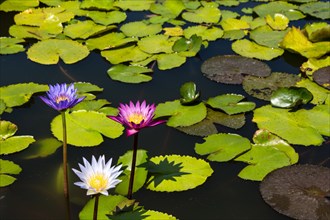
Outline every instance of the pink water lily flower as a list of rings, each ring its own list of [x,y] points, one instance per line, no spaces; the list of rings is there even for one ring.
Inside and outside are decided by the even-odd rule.
[[[137,133],[142,129],[148,127],[154,126],[165,122],[165,120],[153,120],[154,114],[156,108],[154,104],[148,105],[147,105],[145,99],[141,104],[138,100],[135,106],[131,100],[129,104],[130,105],[120,103],[120,106],[118,107],[119,113],[117,116],[107,116],[111,119],[120,123],[126,127],[126,132],[127,136],[130,136]]]

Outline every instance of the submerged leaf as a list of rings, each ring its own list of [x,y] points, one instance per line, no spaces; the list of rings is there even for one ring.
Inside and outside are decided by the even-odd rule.
[[[39,4],[39,0],[20,1],[15,0],[5,0],[7,1],[2,1],[0,5],[0,11],[6,11],[4,12],[15,11],[23,11],[30,8],[37,7]]]
[[[182,14],[182,18],[188,21],[195,23],[217,23],[220,19],[221,14],[220,9],[216,8],[218,7],[213,7],[211,3],[209,4],[205,4],[205,6],[197,9],[190,12],[190,11],[185,12]]]
[[[296,86],[301,87],[307,88],[313,95],[313,100],[310,102],[317,105],[322,104],[330,104],[330,91],[322,87],[308,79],[303,79],[298,82],[297,82]]]
[[[150,57],[150,54],[146,53],[139,49],[139,47],[132,45],[133,46],[128,46],[126,47],[108,50],[101,51],[101,56],[107,59],[110,63],[115,64],[117,64],[130,61],[135,62],[142,61]]]
[[[70,24],[65,27],[63,33],[64,31],[64,34],[72,39],[86,39],[98,33],[106,30],[107,28],[106,26],[100,25],[97,24],[90,20],[85,20],[87,21],[79,21],[76,23]]]
[[[33,159],[41,157],[41,158],[46,157],[53,154],[56,150],[62,146],[62,142],[61,142],[54,138],[45,138],[43,139],[37,140],[36,142],[32,144],[27,153],[25,154],[24,159]]]
[[[15,134],[17,130],[17,126],[14,124],[8,121],[0,120],[0,140],[4,140],[14,135]]]

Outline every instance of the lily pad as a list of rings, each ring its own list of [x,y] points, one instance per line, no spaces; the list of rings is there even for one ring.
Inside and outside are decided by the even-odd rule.
[[[100,99],[98,100],[84,100],[72,108],[69,109],[72,111],[84,110],[91,111],[98,111],[104,106],[111,103],[104,99]]]
[[[150,54],[163,53],[171,53],[173,52],[172,47],[174,43],[174,41],[168,38],[170,37],[166,35],[152,35],[150,36],[145,37],[138,41],[138,47],[143,51]],[[152,45],[154,46],[149,46]]]
[[[18,129],[16,125],[8,121],[6,121],[2,120],[1,122],[0,120],[0,136],[1,140],[4,140],[14,135]]]
[[[326,66],[328,67],[324,67],[317,70],[313,73],[313,80],[319,85],[325,88],[330,89],[330,66]]]
[[[122,25],[120,29],[126,36],[131,37],[142,37],[150,35],[154,35],[160,33],[162,30],[162,26],[159,24],[148,24],[142,21],[137,21],[133,22],[130,22],[123,25]]]
[[[299,6],[299,10],[300,10],[304,13],[311,15],[311,16],[325,20],[326,19],[330,19],[330,13],[329,15],[330,2],[326,1],[325,2],[321,1],[316,1],[318,2],[310,2]]]
[[[136,46],[132,45],[133,46],[129,46],[121,48],[108,50],[101,51],[101,55],[109,61],[109,62],[113,64],[117,64],[130,61],[135,62],[141,61],[144,60],[150,56],[150,54],[146,53],[141,50]]]
[[[137,11],[141,11],[148,10],[150,7],[155,1],[156,0],[152,0],[136,1],[126,0],[123,0],[119,1],[114,1],[113,7],[114,6],[120,8],[126,11],[127,10]]]
[[[241,84],[245,75],[252,75],[260,77],[264,77],[270,75],[271,71],[270,67],[267,64],[257,60],[240,56],[234,55],[225,55],[223,56],[218,56],[212,57],[207,60],[202,64],[201,69],[202,73],[208,78],[215,81],[223,83],[232,84]]]
[[[171,69],[180,66],[186,62],[186,57],[180,55],[175,53],[170,53],[172,54],[161,54],[157,56],[157,60],[158,68],[161,70]]]
[[[110,68],[107,72],[111,79],[118,81],[129,83],[136,83],[147,82],[153,79],[152,78],[152,77],[148,75],[144,74],[145,73],[151,73],[153,69],[149,69],[145,67],[135,66],[126,66],[122,64],[118,64]]]
[[[195,23],[215,23],[219,22],[221,14],[220,9],[216,8],[218,7],[213,7],[213,4],[209,3],[211,4],[205,4],[204,7],[201,7],[193,11],[189,12],[190,11],[182,13],[182,18],[188,21]]]
[[[248,94],[252,96],[260,99],[269,101],[273,92],[277,90],[278,88],[282,87],[286,87],[295,86],[297,82],[301,79],[298,75],[286,73],[277,72],[273,72],[270,76],[264,77],[249,76],[245,76],[243,82],[243,88]]]
[[[298,87],[290,87],[288,88],[280,88],[273,92],[270,100],[272,105],[276,107],[285,108],[292,108],[298,106],[302,104],[306,104],[311,101],[313,97],[312,93],[307,90],[306,88]]]
[[[8,160],[4,160],[0,159],[0,168],[1,166],[0,173],[0,187],[4,187],[9,185],[13,183],[16,179],[16,178],[10,175],[14,174],[15,175],[20,173],[22,171],[21,167],[13,162]]]
[[[257,44],[273,48],[279,48],[279,46],[284,37],[288,31],[288,30],[283,31],[273,30],[268,26],[264,26],[266,25],[262,26],[261,26],[251,31],[250,32],[250,38],[256,42]]]
[[[237,156],[250,149],[251,148],[250,141],[246,138],[240,136],[236,134],[228,134],[221,133],[217,134],[213,134],[203,139],[205,142],[200,144],[198,143],[195,144],[195,152],[200,155],[208,155],[207,159],[211,161],[224,162],[231,160]]]
[[[330,104],[330,91],[326,89],[312,81],[308,79],[303,79],[298,82],[297,82],[296,86],[300,87],[304,87],[308,89],[313,95],[313,100],[310,102],[317,105],[322,104]]]
[[[170,101],[163,103],[158,104],[155,111],[155,118],[166,116],[170,116],[170,117],[167,121],[167,125],[173,127],[184,126],[188,126],[192,125],[201,121],[206,117],[207,111],[206,106],[202,103],[196,104],[198,105],[188,106],[182,106],[179,100],[173,100],[175,101]]]
[[[324,22],[316,22],[309,24],[305,25],[304,29],[302,30],[306,32],[309,40],[313,42],[325,41],[326,40],[330,38],[330,26],[328,23]]]
[[[281,168],[267,175],[260,185],[260,190],[262,197],[266,203],[276,210],[277,212],[295,219],[327,219],[330,215],[330,206],[328,200],[330,193],[329,181],[330,177],[330,168],[307,164],[303,165],[297,165]]]
[[[47,85],[43,85],[34,83],[22,83],[18,84],[12,84],[7,86],[1,87],[0,88],[1,99],[3,100],[7,107],[13,107],[20,106],[24,104],[29,101],[32,95],[39,92],[44,92],[48,90],[49,89]]]
[[[119,178],[119,179],[123,181],[121,182],[116,186],[115,191],[117,193],[123,195],[127,195],[128,191],[130,177],[132,160],[132,156],[133,152],[129,151],[119,158],[117,164],[122,164],[123,167],[127,167]],[[137,191],[144,186],[144,185],[146,181],[148,172],[145,168],[141,167],[139,167],[140,165],[147,162],[148,154],[147,156],[147,151],[143,150],[138,150],[137,152],[136,163],[136,167],[135,171],[133,189],[133,193]]]
[[[29,59],[35,62],[42,64],[57,64],[60,57],[64,63],[69,64],[75,63],[87,57],[89,53],[89,51],[87,47],[81,44],[76,41],[70,40],[48,39],[47,40],[41,41],[34,44],[28,49],[27,53]]]
[[[313,127],[314,123],[316,124],[319,119],[314,122],[311,119],[312,125],[306,126],[304,122],[304,118],[297,118],[297,116],[301,110],[294,112],[289,112],[289,110],[285,109],[274,108],[268,105],[255,109],[254,112],[253,122],[257,123],[259,129],[266,129],[282,138],[292,144],[302,145],[307,146],[313,145],[318,146],[322,144],[323,138],[319,131]],[[313,110],[308,110],[307,114],[311,118],[321,117],[319,115],[314,115]],[[321,119],[326,121],[329,119],[325,118]],[[326,112],[324,116],[329,116]]]
[[[255,103],[251,102],[239,102],[245,98],[243,95],[235,94],[223,94],[225,95],[221,95],[214,97],[210,98],[206,101],[207,105],[208,103],[211,107],[223,110],[225,112],[230,115],[235,114],[241,113],[253,110],[256,106]]]
[[[100,50],[104,50],[114,48],[125,45],[131,42],[135,42],[137,39],[133,38],[128,38],[122,33],[113,32],[108,34],[107,34],[97,38],[88,39],[86,42],[86,46],[90,49],[89,50],[99,49]]]
[[[147,182],[147,188],[153,191],[164,192],[169,192],[182,191],[192,189],[198,186],[203,184],[206,180],[214,172],[210,166],[206,161],[192,157],[188,156],[172,155],[167,155],[165,156],[159,156],[150,158],[150,161],[154,164],[153,169],[158,172],[152,172],[148,169],[151,176]]]
[[[109,28],[111,29],[111,27],[109,27],[103,25],[99,25],[90,20],[85,20],[87,21],[78,21],[75,23],[70,24],[65,27],[63,32],[64,34],[72,39],[86,39],[92,36],[102,32],[108,29]]]
[[[22,39],[20,39],[8,37],[0,37],[0,54],[12,54],[20,52],[25,51],[25,49],[23,45],[22,45],[18,43],[26,42]]]
[[[67,142],[71,145],[83,147],[96,146],[103,142],[102,134],[105,136],[113,139],[119,137],[123,132],[124,128],[122,125],[107,118],[105,114],[93,111],[87,111],[81,110],[79,111],[75,111],[70,114],[66,113],[67,134]],[[56,138],[62,141],[63,136],[61,115],[54,117],[51,123],[51,130]]]
[[[39,0],[20,1],[14,0],[5,0],[7,1],[2,1],[2,3],[0,5],[0,11],[6,11],[4,12],[15,11],[23,11],[30,8],[37,7],[39,4]]]
[[[284,50],[279,48],[272,48],[260,45],[246,39],[241,39],[243,40],[238,40],[233,43],[232,46],[233,51],[242,56],[243,56],[251,58],[255,58],[263,60],[271,60],[282,55],[284,52]]]

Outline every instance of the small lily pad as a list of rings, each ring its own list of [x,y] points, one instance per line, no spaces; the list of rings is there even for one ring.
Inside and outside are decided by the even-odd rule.
[[[86,16],[91,18],[95,23],[103,25],[108,25],[113,24],[120,23],[126,20],[127,16],[125,12],[119,11],[101,12],[103,11],[88,11],[88,12],[86,15]]]
[[[302,104],[306,104],[311,101],[313,97],[312,93],[307,90],[306,88],[298,87],[291,87],[287,88],[280,88],[273,92],[270,100],[272,105],[276,107],[287,108],[292,108]]]
[[[152,70],[145,67],[137,66],[126,66],[122,64],[117,64],[119,65],[112,66],[107,72],[111,79],[127,83],[136,83],[147,82],[153,79],[150,75],[143,74],[146,73],[150,73],[153,71]]]
[[[206,161],[192,157],[188,156],[172,155],[167,155],[165,156],[159,156],[150,158],[150,162],[152,162],[153,166],[153,170],[152,170],[148,169],[151,176],[147,181],[147,188],[153,191],[164,192],[169,192],[182,191],[192,189],[198,186],[203,184],[206,180],[214,172],[210,166]],[[158,172],[152,172],[154,170]]]
[[[251,31],[250,32],[250,38],[260,45],[261,45],[273,48],[279,48],[279,46],[284,37],[288,31],[289,30],[281,31],[271,29],[269,26],[263,25],[265,26],[261,26]]]
[[[242,75],[252,75],[260,77],[264,77],[270,75],[271,71],[270,67],[267,64],[257,60],[236,55],[226,55],[222,56],[218,56],[212,57],[207,60],[202,64],[201,69],[202,73],[208,78],[215,81],[223,83],[232,84],[241,84],[243,80],[244,76]]]
[[[161,70],[171,69],[180,66],[186,62],[186,57],[180,55],[176,53],[173,53],[169,54],[161,54],[157,56],[157,60],[158,68]]]
[[[187,104],[195,102],[199,98],[200,94],[197,90],[196,84],[193,82],[185,82],[180,88],[180,93],[181,97],[180,102],[183,104]]]
[[[288,27],[289,21],[289,19],[284,15],[279,13],[275,13],[273,17],[267,14],[265,18],[267,23],[272,29],[277,30],[284,30]]]
[[[198,143],[195,144],[195,152],[200,155],[208,155],[207,159],[211,161],[224,162],[231,160],[237,156],[250,149],[251,148],[250,141],[246,138],[240,136],[236,134],[228,134],[221,133],[217,134],[213,134],[203,139],[205,142],[200,144]]]
[[[316,22],[309,24],[305,25],[304,29],[302,30],[306,32],[309,40],[313,42],[325,41],[330,38],[330,26],[328,23],[324,22]]]
[[[23,41],[25,40],[21,39],[6,37],[0,37],[0,54],[12,54],[20,52],[25,51],[25,49],[23,45],[19,44],[20,43],[25,42]]]
[[[21,167],[13,162],[8,160],[4,160],[0,159],[0,168],[1,166],[0,173],[0,187],[4,187],[12,184],[16,179],[15,177],[11,176],[13,174],[18,174],[22,171]],[[8,175],[9,173],[10,175]]]
[[[120,29],[126,36],[131,37],[142,37],[150,35],[154,35],[160,33],[162,30],[162,26],[159,24],[148,24],[142,21],[137,21],[133,22],[130,22],[123,25],[122,25]]]
[[[57,64],[60,57],[64,63],[69,64],[75,63],[85,58],[89,55],[89,51],[87,47],[81,44],[76,41],[70,40],[48,39],[47,40],[41,41],[34,44],[28,49],[27,53],[29,59],[35,62],[42,64]]]

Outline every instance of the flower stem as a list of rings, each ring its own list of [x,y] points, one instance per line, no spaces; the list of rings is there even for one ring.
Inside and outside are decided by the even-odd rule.
[[[67,169],[67,137],[66,124],[65,111],[62,111],[61,114],[62,118],[63,136],[63,167],[64,185],[64,194],[67,199],[69,196],[68,178]]]
[[[138,134],[137,132],[134,136],[133,151],[132,162],[131,166],[131,170],[129,184],[128,195],[128,199],[132,199],[132,195],[133,189],[134,178],[136,163],[137,148],[138,142]]]
[[[94,205],[94,207],[93,220],[97,220],[98,212],[98,208],[99,198],[100,194],[96,194],[94,198],[95,198]]]

